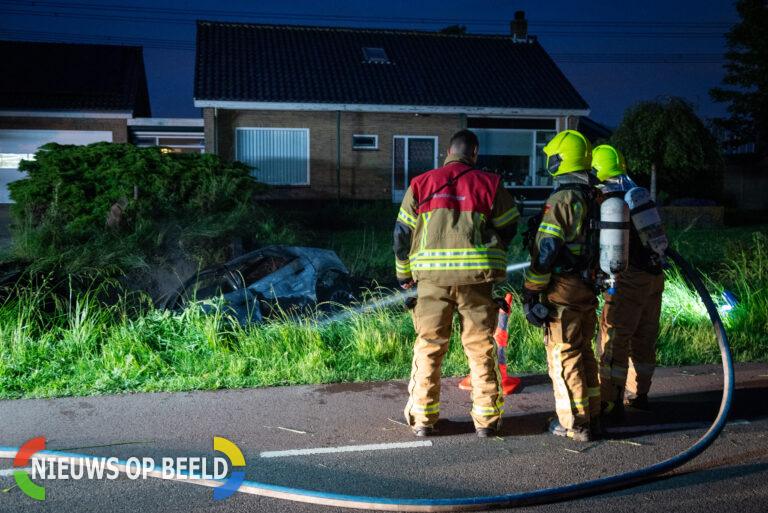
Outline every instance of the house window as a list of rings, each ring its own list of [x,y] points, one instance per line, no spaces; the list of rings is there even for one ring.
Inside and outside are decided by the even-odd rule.
[[[204,153],[204,140],[202,132],[162,132],[140,131],[133,131],[133,144],[139,147],[161,146],[170,149],[169,152],[178,153]]]
[[[535,156],[536,160],[535,175],[535,180],[534,185],[543,186],[553,186],[553,176],[548,172],[546,162],[546,157],[543,151],[544,146],[556,135],[556,131],[536,131],[536,149]]]
[[[542,151],[547,142],[552,139],[556,133],[554,129],[550,129],[548,124],[540,123],[541,129],[479,128],[471,128],[477,134],[479,141],[478,167],[492,172],[501,175],[504,182],[505,187],[547,187],[552,185],[552,178],[546,170],[546,160]]]
[[[236,128],[235,154],[237,160],[255,168],[251,173],[258,181],[273,185],[309,185],[310,181],[309,172],[309,159],[310,155],[309,140],[309,129],[297,128]]]
[[[353,149],[360,150],[374,150],[378,149],[378,135],[353,135]]]
[[[438,138],[431,136],[393,136],[393,171],[392,186],[393,202],[397,203],[401,201],[411,181],[414,177],[437,167],[437,152]]]

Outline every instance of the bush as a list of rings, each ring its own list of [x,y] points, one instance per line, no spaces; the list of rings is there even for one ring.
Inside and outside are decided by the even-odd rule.
[[[250,198],[268,187],[253,180],[247,165],[222,161],[217,155],[166,153],[160,147],[140,148],[130,144],[102,143],[83,146],[48,144],[38,150],[35,161],[23,161],[20,167],[29,177],[9,184],[11,198],[16,202],[11,208],[14,236],[13,257],[32,262],[38,270],[60,270],[67,274],[76,274],[85,268],[109,273],[119,268],[143,267],[171,239],[181,239],[184,247],[198,251],[196,257],[215,261],[216,255],[206,253],[221,251],[224,239],[234,236],[265,236],[258,219],[270,222],[269,216],[259,210]]]

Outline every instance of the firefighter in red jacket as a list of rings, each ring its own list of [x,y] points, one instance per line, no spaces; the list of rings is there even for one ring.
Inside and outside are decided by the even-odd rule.
[[[552,434],[587,442],[600,435],[600,388],[598,378],[598,367],[591,343],[595,333],[598,299],[590,281],[594,276],[595,259],[590,256],[594,243],[589,221],[594,209],[595,180],[589,173],[591,166],[591,144],[580,132],[567,130],[556,135],[543,149],[547,157],[547,166],[556,183],[556,189],[547,200],[531,249],[531,264],[525,275],[523,294],[523,305],[527,320],[535,326],[543,327],[549,373],[553,383],[557,418],[550,423],[549,430]]]
[[[500,176],[475,169],[479,145],[477,136],[469,130],[462,130],[453,135],[444,166],[415,177],[405,194],[395,226],[394,247],[398,282],[404,290],[418,284],[417,300],[412,314],[416,333],[409,396],[404,415],[416,436],[431,436],[439,416],[440,379],[442,362],[448,348],[454,312],[458,311],[462,344],[469,363],[472,387],[472,416],[478,437],[489,437],[501,427],[503,400],[494,333],[499,306],[492,298],[493,283],[505,280],[507,247],[516,232],[519,213],[512,198],[504,188]]]

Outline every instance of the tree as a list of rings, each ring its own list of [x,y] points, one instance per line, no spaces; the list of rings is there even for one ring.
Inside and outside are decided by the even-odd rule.
[[[462,25],[452,25],[444,28],[439,31],[441,34],[456,35],[466,35],[466,26]]]
[[[654,101],[643,101],[628,109],[619,126],[611,138],[611,144],[624,154],[630,172],[650,175],[650,190],[652,198],[656,200],[657,180],[666,192],[673,195],[716,195],[721,189],[722,156],[714,137],[701,120],[697,117],[689,103],[679,97],[667,97]]]
[[[740,0],[734,3],[742,21],[734,26],[725,36],[729,50],[725,55],[728,62],[725,66],[726,73],[721,84],[732,88],[715,87],[709,92],[715,102],[729,102],[728,111],[731,117],[717,120],[717,125],[728,130],[730,134],[729,144],[736,146],[745,143],[755,142],[758,154],[765,155],[768,150],[768,2],[764,0]]]

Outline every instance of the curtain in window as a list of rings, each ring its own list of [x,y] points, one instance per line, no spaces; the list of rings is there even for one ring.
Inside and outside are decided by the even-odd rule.
[[[309,185],[309,129],[237,128],[236,133],[236,160],[256,168],[251,174],[260,182],[275,185]]]

